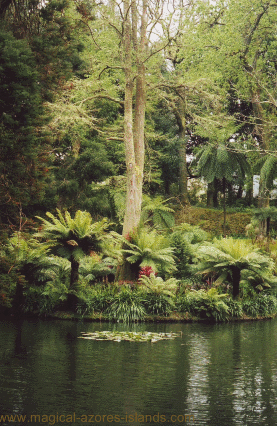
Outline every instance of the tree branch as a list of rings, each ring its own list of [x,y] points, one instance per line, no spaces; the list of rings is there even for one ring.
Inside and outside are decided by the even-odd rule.
[[[88,23],[82,20],[81,21],[84,25],[88,27],[89,30],[94,43],[99,50],[103,50],[101,48],[96,41],[94,36],[93,33],[93,32]]]
[[[257,17],[253,27],[252,28],[249,35],[246,40],[246,47],[243,53],[243,57],[245,58],[249,50],[251,42],[255,32],[257,29],[262,18],[267,11],[270,5],[270,2],[268,2],[264,7],[263,5],[263,10]]]

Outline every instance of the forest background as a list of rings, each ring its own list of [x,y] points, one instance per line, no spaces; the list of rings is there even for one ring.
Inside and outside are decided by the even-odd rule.
[[[104,217],[112,221],[110,237],[117,238],[115,232],[124,236],[123,255],[105,255],[118,261],[108,267],[117,268],[117,279],[137,279],[141,268],[150,266],[155,273],[160,261],[129,259],[141,235],[135,235],[143,222],[151,226],[153,241],[162,237],[161,227],[174,231],[173,211],[179,224],[185,220],[202,225],[214,234],[238,236],[254,216],[248,231],[253,243],[260,236],[267,239],[267,252],[270,225],[276,218],[275,200],[270,198],[277,172],[276,139],[276,13],[276,4],[273,0],[235,1],[113,1],[66,1],[2,0],[0,4],[0,133],[0,205],[1,239],[5,248],[2,254],[2,303],[10,307],[19,291],[15,308],[21,310],[25,289],[37,279],[31,269],[38,268],[38,248],[33,248],[32,238],[42,239],[46,237],[40,225],[47,211],[53,223],[68,225],[70,216],[59,213],[59,220],[52,215],[57,211],[74,213],[86,211],[101,228],[96,239],[105,233]],[[68,249],[82,243],[67,236],[67,254],[62,254],[71,264],[70,286],[79,279],[80,252]],[[235,223],[243,223],[231,232],[226,213],[226,205],[244,212],[245,216],[235,217]],[[223,214],[216,210],[216,219],[223,217],[222,225],[215,229],[208,220],[214,212],[193,208],[192,206],[222,208]],[[237,276],[234,269],[222,276],[213,270],[213,281],[228,281],[234,289]],[[165,267],[165,259],[160,264],[160,276],[165,280],[174,273]],[[258,198],[253,198],[253,175],[260,175]],[[90,243],[87,248],[82,247],[83,255],[102,251]],[[175,279],[184,279],[191,275],[187,266],[182,267],[186,271],[175,273]],[[187,253],[181,265],[194,264],[193,255]],[[177,249],[171,240],[171,251],[161,254],[176,256]],[[35,260],[30,260],[31,248],[36,253]],[[78,217],[85,221],[89,217],[80,213]],[[262,285],[254,276],[255,288]],[[50,281],[44,277],[40,280],[44,285]],[[160,239],[156,246],[165,249]],[[48,243],[54,237],[47,234]],[[49,223],[44,220],[45,232]],[[98,260],[103,260],[103,249]],[[210,238],[201,236],[202,242]]]

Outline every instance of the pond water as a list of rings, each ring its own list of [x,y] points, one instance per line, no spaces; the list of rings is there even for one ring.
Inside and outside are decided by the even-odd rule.
[[[73,425],[78,426],[86,424],[119,425],[182,425],[186,424],[220,426],[264,425],[269,426],[277,425],[277,320],[213,325],[203,324],[146,324],[132,325],[101,323],[89,323],[65,321],[31,320],[18,321],[0,321],[0,424],[18,426],[29,423],[45,425]],[[135,331],[182,332],[176,340],[153,342],[118,342],[77,339],[85,331],[113,330],[122,331],[131,330]]]

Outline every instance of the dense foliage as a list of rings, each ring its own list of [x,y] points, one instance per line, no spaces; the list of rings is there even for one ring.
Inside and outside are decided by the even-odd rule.
[[[8,0],[0,3],[0,226],[2,247],[0,254],[0,306],[5,312],[47,314],[70,309],[82,315],[101,315],[111,320],[138,321],[154,315],[223,320],[236,317],[272,315],[276,313],[276,201],[274,192],[276,173],[276,77],[276,6],[273,0],[220,1],[173,2],[171,11],[166,13],[163,2],[134,1],[131,6],[130,0],[102,2],[51,0],[47,2]]]

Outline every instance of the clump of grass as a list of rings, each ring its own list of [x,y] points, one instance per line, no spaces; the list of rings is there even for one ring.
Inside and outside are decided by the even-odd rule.
[[[100,313],[104,313],[110,305],[116,293],[117,289],[115,286],[110,286],[96,285],[92,287],[85,286],[80,292],[79,290],[78,294],[77,313],[83,315],[88,315],[96,312]]]
[[[128,288],[123,287],[120,292],[116,294],[111,304],[106,311],[110,319],[118,321],[129,322],[136,321],[140,321],[144,320],[146,313],[143,303],[144,302],[143,293],[137,291],[133,291]]]

